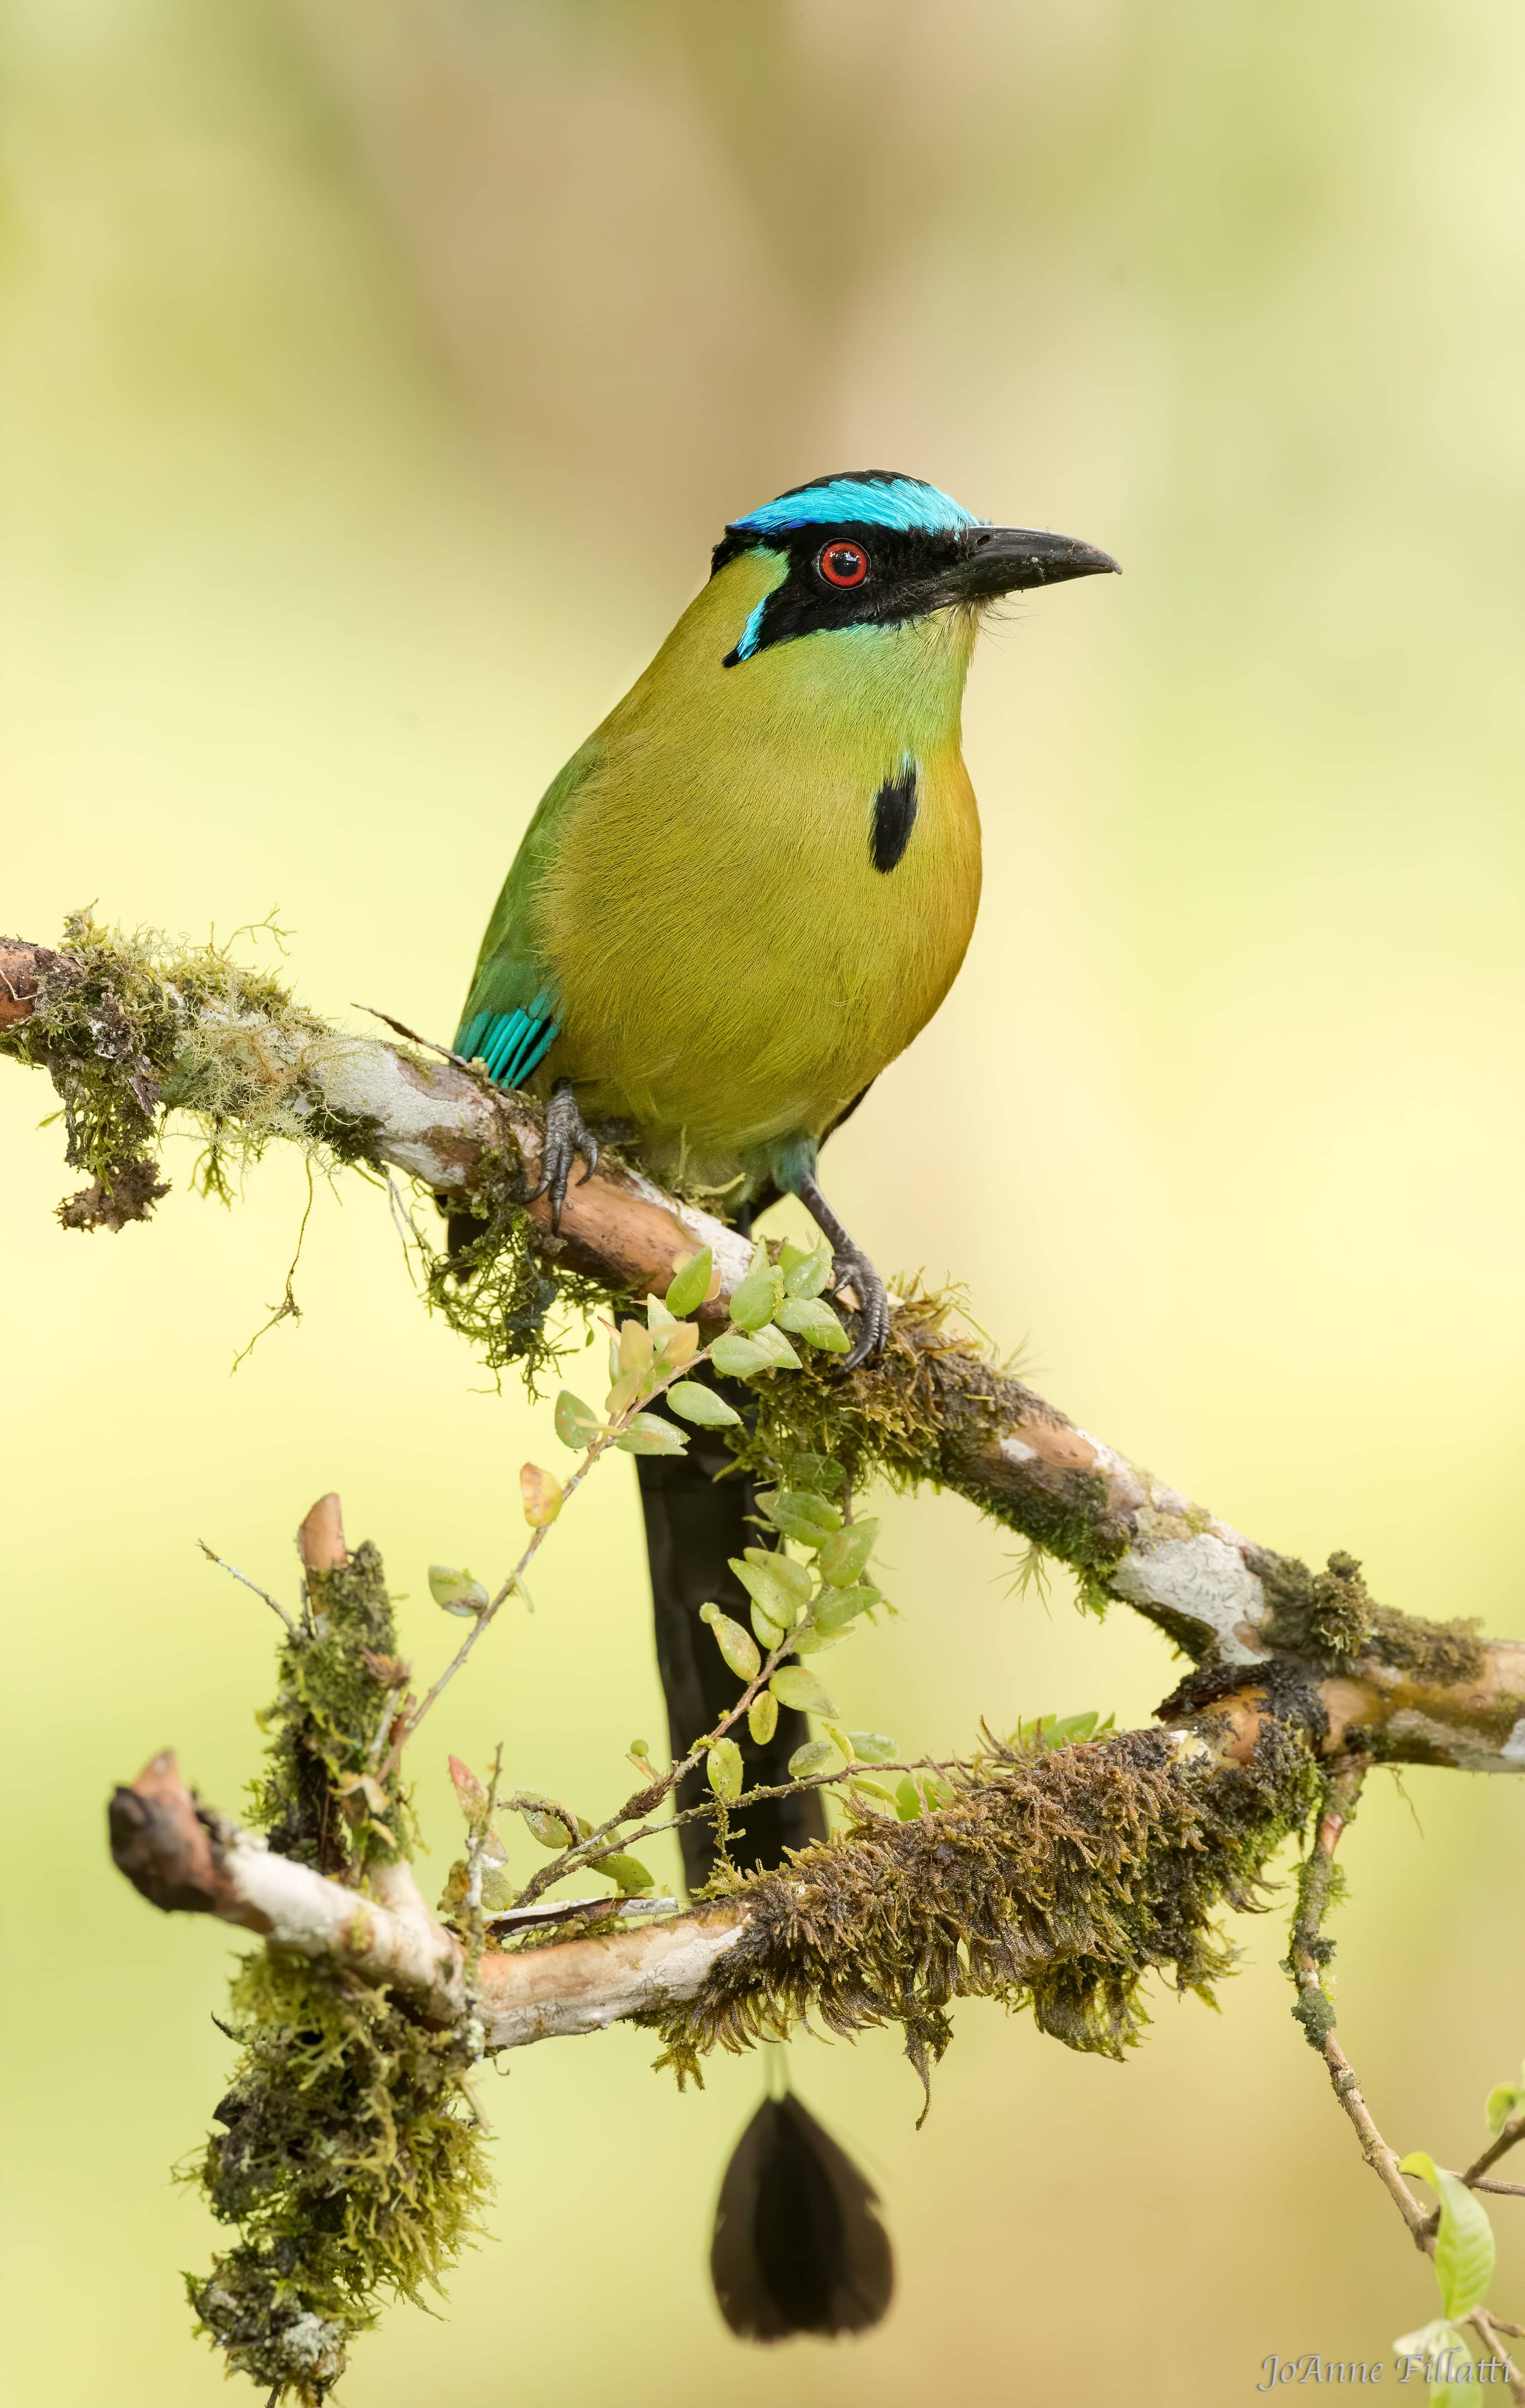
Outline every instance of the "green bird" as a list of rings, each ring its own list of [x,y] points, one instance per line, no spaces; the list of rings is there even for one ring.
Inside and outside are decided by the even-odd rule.
[[[816,1180],[818,1146],[931,1017],[959,969],[974,924],[982,882],[979,817],[960,747],[961,697],[982,613],[1010,592],[1116,569],[1106,552],[1047,532],[986,524],[929,483],[869,469],[814,480],[729,523],[713,552],[711,576],[641,677],[561,771],[537,808],[488,924],[455,1044],[503,1085],[526,1088],[548,1102],[543,1183],[557,1219],[578,1155],[592,1175],[600,1125],[632,1132],[645,1165],[743,1222],[782,1192],[798,1196],[832,1246],[837,1287],[851,1286],[862,1308],[850,1367],[884,1345],[889,1320],[884,1282],[827,1203]]]
[[[981,884],[979,816],[959,746],[962,694],[982,612],[1009,592],[1115,568],[1105,552],[1045,532],[986,525],[930,484],[872,469],[815,480],[730,523],[713,552],[711,576],[642,676],[560,773],[535,811],[487,928],[455,1045],[502,1084],[529,1088],[548,1104],[542,1186],[557,1220],[578,1155],[592,1174],[600,1125],[633,1131],[646,1167],[712,1200],[742,1226],[781,1192],[799,1197],[833,1247],[836,1281],[860,1302],[850,1366],[885,1344],[889,1318],[884,1282],[826,1202],[816,1179],[818,1146],[929,1019],[956,977],[973,928]],[[721,2190],[711,2260],[718,2304],[733,2332],[752,2341],[863,2332],[882,2319],[893,2293],[893,2256],[871,2185],[815,2118],[793,2098],[765,2100],[741,2137]],[[750,1602],[731,1565],[757,1537],[755,1491],[717,1432],[686,1428],[684,1453],[637,1457],[653,1590],[656,1649],[674,1762],[734,1704],[735,1684],[702,1618],[716,1606],[745,1623]],[[784,1709],[766,1742],[739,1728],[746,1784],[777,1791],[728,1818],[732,1860],[772,1865],[826,1833],[819,1792],[788,1781],[788,1758],[809,1734],[803,1714]],[[691,1891],[714,1870],[716,1828],[697,1815],[678,1834]],[[679,1785],[679,1807],[697,1807],[709,1793],[698,1770]],[[744,1418],[753,1402],[739,1385],[729,1398]]]

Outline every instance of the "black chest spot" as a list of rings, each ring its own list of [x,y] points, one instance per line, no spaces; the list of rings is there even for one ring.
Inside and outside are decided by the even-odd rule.
[[[873,867],[884,874],[892,871],[904,856],[916,819],[918,807],[917,767],[909,761],[897,778],[883,782],[873,805],[870,850]]]

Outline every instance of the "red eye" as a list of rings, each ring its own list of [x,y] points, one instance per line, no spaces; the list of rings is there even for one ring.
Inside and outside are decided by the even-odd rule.
[[[821,573],[829,583],[840,588],[855,587],[862,583],[868,575],[870,563],[866,552],[856,543],[842,538],[826,545],[819,555],[817,565]]]

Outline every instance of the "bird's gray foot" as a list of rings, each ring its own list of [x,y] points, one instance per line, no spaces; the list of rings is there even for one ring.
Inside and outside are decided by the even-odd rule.
[[[546,1195],[550,1196],[552,1230],[559,1230],[566,1194],[577,1155],[581,1154],[586,1166],[579,1184],[585,1184],[593,1175],[599,1158],[599,1145],[583,1121],[570,1081],[558,1081],[547,1107],[540,1182],[525,1197],[530,1203]]]
[[[888,1338],[889,1315],[887,1290],[872,1263],[832,1211],[813,1179],[807,1176],[798,1187],[800,1198],[833,1248],[833,1283],[840,1304],[842,1289],[850,1288],[857,1300],[857,1332],[851,1350],[842,1361],[842,1368],[849,1371],[881,1352]]]

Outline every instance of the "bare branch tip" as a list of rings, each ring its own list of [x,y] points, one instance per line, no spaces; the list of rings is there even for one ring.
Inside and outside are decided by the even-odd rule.
[[[348,1561],[348,1551],[343,1531],[340,1502],[338,1493],[330,1492],[318,1499],[302,1522],[298,1533],[298,1547],[304,1569],[309,1574],[341,1570]]]

